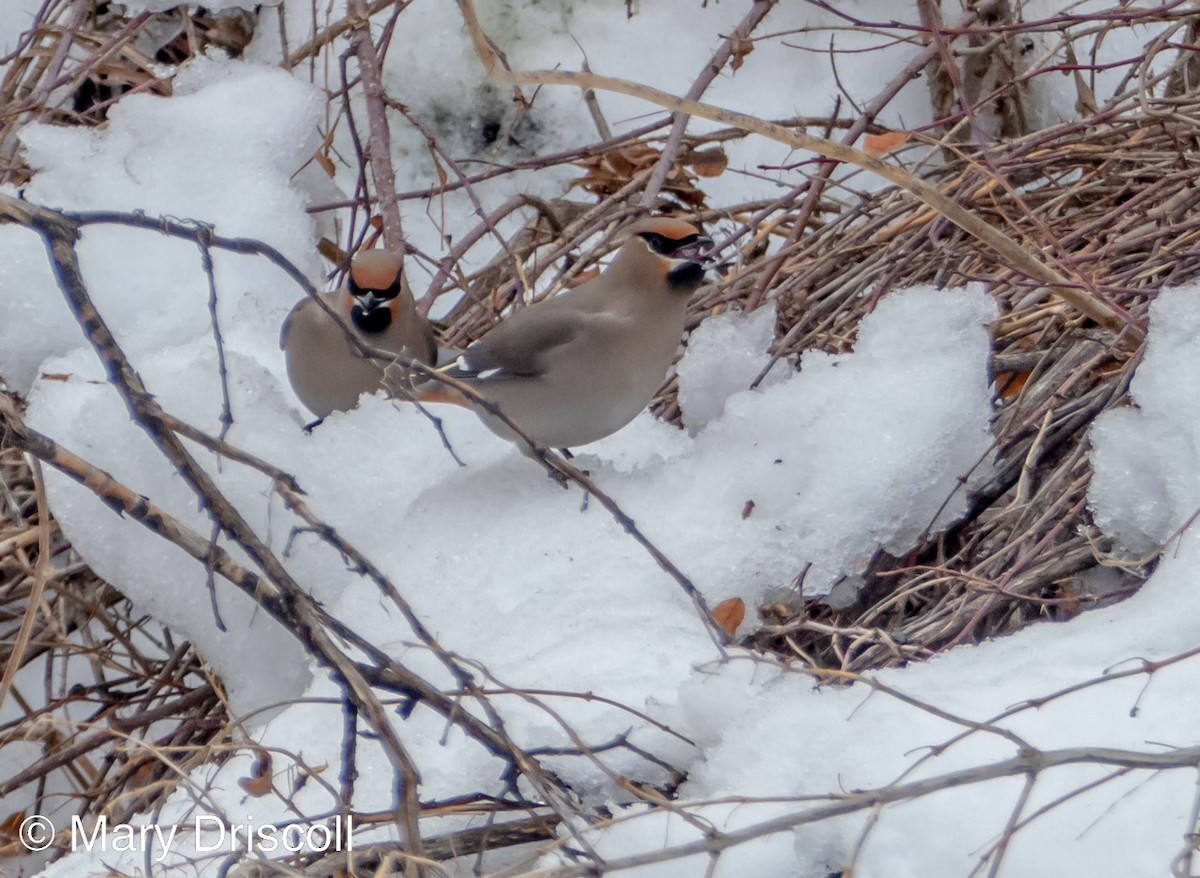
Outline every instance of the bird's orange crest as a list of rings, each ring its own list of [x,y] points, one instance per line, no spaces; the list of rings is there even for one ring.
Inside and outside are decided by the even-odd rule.
[[[699,230],[691,224],[685,221],[669,217],[654,217],[639,224],[639,231],[647,231],[656,233],[673,240],[683,239],[692,235],[699,234]]]
[[[391,286],[398,276],[402,263],[401,257],[394,252],[383,250],[360,251],[354,258],[351,265],[351,275],[355,283],[362,289],[384,290]]]

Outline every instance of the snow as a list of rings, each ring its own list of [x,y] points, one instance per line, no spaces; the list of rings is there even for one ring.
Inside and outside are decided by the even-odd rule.
[[[353,412],[332,417],[309,438],[297,429],[271,372],[238,353],[229,362],[236,417],[230,440],[254,453],[269,454],[309,490],[311,506],[361,547],[399,583],[444,647],[477,658],[499,685],[597,694],[634,706],[672,703],[696,667],[715,658],[714,648],[688,601],[646,555],[595,505],[582,512],[579,492],[564,492],[464,411],[447,411],[446,432],[468,467],[459,469],[417,412],[369,397]],[[664,458],[647,423],[581,452],[577,458],[670,556],[681,558],[713,602],[734,592],[752,601],[788,583],[807,559],[814,564],[807,584],[829,581],[847,560],[926,527],[947,495],[988,444],[987,328],[995,309],[981,292],[923,290],[887,296],[862,326],[857,351],[834,358],[823,356],[766,390],[740,391],[726,400],[726,413]],[[228,635],[215,633],[202,575],[134,523],[109,516],[85,490],[54,477],[51,497],[67,533],[101,575],[117,580],[136,602],[196,642],[228,684],[235,708],[248,712],[298,695],[296,647],[244,599],[217,588]],[[73,379],[38,383],[28,418],[204,533],[205,524],[176,477],[145,444],[87,352],[50,362],[46,369]],[[354,619],[360,632],[435,681],[444,675],[434,658],[410,645],[414,635],[381,604],[374,587],[351,576],[337,556],[302,536],[293,547],[288,564],[340,618]],[[500,699],[510,735],[526,746],[564,745],[563,721],[595,744],[632,729],[639,747],[683,757],[681,744],[627,713],[580,700],[548,698],[558,718],[516,699]],[[207,337],[144,360],[152,390],[168,411],[213,430],[219,403]],[[402,730],[423,770],[426,794],[441,798],[473,788],[500,771],[473,743],[439,744],[441,721],[420,711]],[[337,761],[339,711],[299,704],[267,723],[263,743],[303,752],[309,764]],[[266,478],[208,460],[222,487],[278,550],[287,542],[290,517],[268,497]],[[890,405],[894,456],[880,457],[869,443],[843,441],[843,433]],[[557,771],[598,802],[613,793],[605,775],[589,762],[565,759]],[[249,754],[203,785],[235,792],[225,810],[265,821],[262,802],[249,815],[231,778],[246,776]],[[831,497],[852,471],[893,480],[876,502],[855,494]],[[610,770],[661,781],[659,770],[628,754],[604,758]],[[369,467],[338,450],[365,445],[378,435],[403,435],[406,442],[378,448]],[[383,807],[387,785],[363,790],[363,807]],[[330,685],[319,675],[305,697],[330,694]],[[747,492],[759,504],[750,520],[740,519]],[[726,357],[722,349],[699,350],[687,358]],[[728,478],[735,460],[744,470],[735,487]],[[330,801],[313,801],[312,812],[333,807]],[[698,404],[711,409],[716,400],[698,394]],[[608,465],[609,448],[626,464]]]
[[[683,692],[682,711],[705,729],[710,744],[683,792],[690,797],[828,795],[886,784],[918,765],[904,780],[914,780],[1017,756],[1017,747],[995,735],[977,731],[939,756],[929,752],[965,729],[882,693],[869,694],[863,687],[814,689],[807,678],[735,662],[715,674],[698,675]],[[876,673],[873,678],[913,698],[971,721],[984,722],[1032,699],[1195,646],[1191,621],[1198,606],[1193,574],[1198,537],[1193,531],[1139,594],[1118,606],[1087,613],[1067,625],[1043,624],[994,642],[956,649],[927,663]],[[1089,874],[1155,876],[1183,845],[1188,810],[1195,790],[1191,771],[1121,777],[1057,806],[1052,817],[1033,821],[1016,835],[1004,866],[1012,874],[1077,874],[1085,862]],[[1148,688],[1144,676],[1113,679],[994,723],[1040,748],[1117,747],[1153,751],[1161,746],[1188,744],[1199,713],[1192,691],[1195,668],[1183,663],[1156,674]],[[856,875],[964,875],[1001,830],[1022,784],[1017,777],[944,792],[885,811],[871,831]],[[1076,766],[1051,770],[1040,777],[1023,816],[1112,770],[1101,766]],[[862,827],[862,816],[844,825],[840,850],[847,851]],[[796,845],[807,846],[807,830],[800,830]]]
[[[501,162],[578,148],[597,140],[596,127],[579,92],[573,89],[524,89],[533,106],[526,113],[516,110],[510,91],[489,83],[456,14],[448,15],[443,0],[417,0],[406,8],[383,71],[385,87],[414,113],[469,174]],[[516,69],[582,68],[585,63],[596,73],[636,80],[682,94],[709,62],[723,35],[733,30],[748,11],[742,3],[646,2],[630,20],[622,3],[529,3],[504,0],[477,4],[482,24]],[[803,3],[779,3],[762,26],[770,33],[787,33],[787,39],[756,42],[739,70],[720,74],[705,95],[707,101],[773,119],[800,116],[827,117],[846,92],[858,103],[868,101],[884,84],[869,72],[833,71],[828,63],[829,27],[845,24],[840,16]],[[711,205],[741,204],[751,198],[783,195],[797,183],[793,172],[766,170],[804,158],[781,145],[758,137],[724,142],[730,170],[703,184]],[[429,212],[429,222],[406,224],[409,242],[427,253],[441,254],[443,235],[456,236],[455,217],[470,218],[476,209],[466,192],[444,193],[410,212]],[[475,187],[475,194],[490,210],[517,192],[558,199],[582,172],[560,167],[483,182]],[[392,120],[392,154],[398,168],[411,177],[401,191],[426,190],[438,177],[425,135],[402,118]],[[899,68],[914,51],[882,34],[836,30],[835,46],[851,53],[869,48],[878,65]],[[615,134],[645,125],[654,109],[638,99],[598,91],[599,107]],[[929,117],[924,85],[913,81],[880,115],[880,123],[897,126]],[[283,55],[273,10],[245,54],[260,63],[276,64]],[[291,3],[284,10],[291,52],[312,28],[307,5]],[[495,242],[487,238],[466,255],[465,265],[479,265],[494,256]],[[335,62],[331,71],[319,63],[312,75],[318,87],[339,88]],[[344,192],[354,192],[357,170],[340,167],[337,182]],[[354,149],[343,129],[334,142],[339,153],[352,156]],[[694,118],[688,130],[709,131],[722,126]],[[490,125],[509,135],[490,143],[482,134]],[[339,19],[340,1],[322,13],[322,21]],[[512,216],[498,225],[503,233],[515,229]],[[296,68],[297,77],[310,76],[307,62]],[[685,22],[690,39],[674,38]]]
[[[43,0],[10,0],[10,7],[7,15],[0,17],[0,56],[6,55],[15,50],[22,34],[28,31],[32,25],[36,14],[43,4]]]
[[[131,521],[116,518],[92,493],[56,474],[48,474],[55,512],[71,523],[70,540],[101,577],[117,584],[138,608],[182,632],[228,677],[232,702],[241,711],[300,695],[309,679],[303,650],[293,637],[257,609],[249,598],[231,589],[218,588],[220,615],[228,630],[222,633],[214,625],[205,573],[184,552]],[[103,381],[103,371],[91,351],[79,350],[46,363],[48,372],[68,378],[39,381],[30,399],[29,424],[60,439],[68,448],[100,464],[118,480],[146,496],[206,536],[212,528],[206,515],[197,509],[194,496],[164,460],[147,435],[130,424],[128,413],[115,390]],[[206,340],[175,346],[139,359],[138,364],[149,389],[180,418],[215,433],[219,431],[220,385],[216,380],[216,352]],[[233,412],[254,408],[268,425],[276,421],[263,441],[283,440],[296,423],[274,376],[250,359],[231,351],[228,355]],[[272,515],[267,482],[227,463],[221,466],[217,479],[242,507],[266,523]],[[279,668],[271,677],[256,673],[265,664]],[[238,424],[229,436],[237,443],[242,430]]]
[[[250,0],[206,0],[202,3],[181,3],[176,0],[121,0],[121,4],[130,16],[145,12],[157,13],[171,10],[181,6],[192,11],[198,8],[202,8],[214,12],[237,9],[253,10],[256,4]]]
[[[266,260],[216,252],[219,321],[228,360],[233,443],[296,475],[312,507],[390,576],[443,647],[471,659],[488,686],[560,694],[495,696],[509,735],[525,747],[568,746],[567,727],[593,747],[620,736],[687,771],[688,812],[727,832],[816,807],[848,791],[965,770],[1019,754],[1009,738],[967,729],[945,713],[1011,730],[1040,748],[1189,745],[1200,715],[1188,662],[1144,676],[1116,677],[1024,710],[1013,705],[1194,647],[1196,532],[1188,529],[1140,594],[1121,604],[873,677],[940,712],[858,685],[828,685],[737,650],[722,660],[687,596],[596,502],[557,485],[462,409],[437,410],[461,468],[421,413],[375,396],[308,433],[282,369],[277,327],[301,292]],[[924,288],[883,294],[846,353],[805,352],[797,364],[779,363],[756,390],[776,321],[774,308],[709,317],[694,331],[678,369],[684,432],[643,414],[620,433],[578,451],[577,460],[713,603],[736,596],[752,605],[780,592],[824,593],[882,548],[897,553],[955,520],[989,470],[991,404],[989,323],[999,315],[984,290]],[[345,168],[330,182],[309,161],[321,138],[324,103],[307,67],[278,71],[278,28],[262,27],[244,62],[205,57],[179,72],[172,97],[127,96],[98,130],[29,125],[20,136],[35,173],[25,197],[69,210],[135,210],[196,219],[276,246],[315,280],[317,225],[304,208],[354,184]],[[291,636],[244,596],[217,579],[218,630],[203,569],[63,477],[48,473],[50,500],[65,534],[99,574],[198,648],[222,679],[251,739],[275,753],[280,779],[303,763],[318,780],[290,792],[300,814],[334,810],[343,723],[337,687]],[[212,522],[129,415],[64,304],[35,235],[0,225],[0,376],[29,399],[28,421],[207,536]],[[1108,414],[1095,428],[1091,502],[1100,527],[1135,555],[1168,539],[1200,506],[1195,376],[1200,363],[1200,315],[1196,289],[1165,291],[1154,307],[1149,348],[1131,387],[1137,407]],[[93,299],[166,411],[215,434],[222,405],[206,283],[195,246],[152,233],[104,226],[87,228],[79,249]],[[1000,834],[1022,790],[1020,776],[962,786],[881,811],[869,825],[865,810],[772,833],[722,854],[716,876],[826,874],[854,862],[856,876],[967,875]],[[580,66],[683,91],[745,10],[734,3],[648,3],[628,22],[622,4],[515,4],[487,4],[484,23],[516,67]],[[483,143],[482,121],[514,121],[508,98],[484,83],[457,19],[431,0],[416,0],[402,21],[417,37],[388,54],[387,83],[455,154],[478,162],[568,148],[595,138],[578,94],[545,88],[508,145]],[[1195,778],[1181,772],[1129,773],[1065,800],[1018,831],[1006,855],[1004,874],[1160,875],[1184,843]],[[301,534],[265,476],[194,447],[193,453],[260,536],[332,614],[439,686],[453,681],[390,605],[313,534]],[[825,57],[772,40],[759,43],[740,72],[719,76],[707,99],[771,117],[827,113],[841,88],[866,101],[914,50],[899,44],[833,74]],[[603,856],[616,860],[703,838],[694,820],[629,802],[611,774],[660,783],[665,772],[628,749],[545,761],[591,805],[612,804],[617,820],[587,833]],[[429,709],[392,720],[421,771],[423,800],[502,791],[503,765]],[[250,798],[240,786],[257,754],[247,749],[194,772],[153,822],[170,823],[199,810],[259,824],[294,814],[276,797]],[[751,138],[729,145],[734,170],[705,184],[713,205],[773,194],[796,177],[755,167],[789,158],[779,146]],[[465,194],[405,211],[414,242],[434,256],[474,221]],[[378,744],[360,738],[356,809],[389,808],[392,770]],[[436,180],[424,135],[397,120],[393,146],[405,190]],[[1023,816],[1112,771],[1079,764],[1043,773]],[[560,197],[570,174],[560,171],[514,176],[476,189],[488,210],[517,190]],[[140,873],[142,853],[66,856],[43,874]],[[806,4],[780,4],[769,21],[773,32],[838,21]],[[884,120],[910,126],[927,120],[925,86],[912,82]],[[604,113],[619,128],[643,123],[645,104],[602,94]],[[632,875],[704,875],[707,855],[644,866]],[[169,850],[164,875],[192,874],[193,841]],[[300,3],[284,8],[293,49],[312,21]],[[663,721],[695,742],[690,746],[635,713],[570,693],[592,693]],[[787,40],[826,52],[829,34],[814,29]],[[882,35],[837,32],[839,47],[886,42]],[[889,16],[890,5],[860,2],[858,14]],[[28,751],[4,751],[4,773]]]
[[[1147,751],[1190,743],[1200,710],[1193,696],[1195,667],[1184,662],[1159,670],[1148,685],[1144,675],[1120,678],[1115,673],[1195,647],[1193,619],[1200,606],[1194,580],[1200,537],[1193,527],[1139,594],[1118,606],[1087,613],[1067,625],[1043,624],[994,642],[959,648],[920,665],[875,673],[872,678],[909,698],[974,722],[1016,734],[1041,750],[1105,746]],[[736,804],[695,805],[687,811],[727,832],[784,815],[805,813],[850,792],[931,777],[1017,757],[1018,747],[996,734],[975,730],[941,753],[936,752],[968,729],[895,697],[860,686],[815,688],[811,679],[754,662],[736,661],[694,676],[683,688],[673,724],[696,737],[704,753],[681,792],[687,802],[736,798]],[[1012,838],[1003,873],[1154,876],[1184,847],[1194,789],[1194,771],[1116,774],[1111,766],[1076,765],[1041,773],[1021,817],[1055,804],[1050,814],[1031,821]],[[716,876],[816,874],[848,866],[845,859],[865,830],[866,841],[855,868],[856,876],[966,875],[995,841],[1019,798],[1022,782],[1020,775],[948,789],[882,812],[868,829],[867,811],[768,837],[774,841],[724,855]],[[600,849],[618,857],[649,853],[696,836],[679,818],[633,806],[619,811],[624,821],[598,832]],[[1089,681],[1099,682],[1033,708],[1032,701]],[[679,862],[650,874],[695,874]],[[1172,374],[1178,382],[1187,365]]]
[[[926,287],[888,296],[861,324],[855,351],[845,355],[805,352],[797,375],[759,391],[742,391],[725,399],[726,387],[714,383],[709,396],[694,396],[702,411],[712,411],[723,401],[724,416],[706,426],[695,439],[695,468],[678,459],[651,489],[690,514],[687,526],[665,529],[654,537],[711,574],[715,596],[758,600],[787,585],[806,567],[805,591],[821,594],[880,546],[907,549],[949,499],[945,518],[960,515],[968,499],[955,485],[985,454],[991,442],[987,358],[990,345],[983,324],[995,317],[994,307],[979,290],[939,292]],[[712,372],[707,360],[729,361],[729,351],[704,346],[690,351],[681,366],[683,375]],[[676,522],[678,516],[665,510],[638,518]],[[767,358],[760,353],[753,368],[745,370],[747,385]],[[741,519],[748,500],[755,504],[749,518]],[[683,407],[684,423],[691,423],[688,406]],[[729,531],[728,539],[712,538]]]
[[[749,388],[760,374],[770,363],[770,358],[763,356],[773,341],[776,319],[775,307],[768,305],[748,314],[733,311],[708,317],[690,335],[688,341],[690,356],[677,367],[679,383],[678,393],[681,409],[686,412],[685,425],[693,435],[723,413],[728,398],[737,392]],[[776,363],[761,386],[770,386],[782,377],[783,367]]]
[[[1164,291],[1151,306],[1151,340],[1129,388],[1135,406],[1107,413],[1097,420],[1092,432],[1092,458],[1097,470],[1090,487],[1089,496],[1097,525],[1134,556],[1148,555],[1190,523],[1200,505],[1200,391],[1194,382],[1178,380],[1200,364],[1200,289],[1191,286]]]
[[[175,98],[135,94],[113,106],[107,127],[90,129],[34,124],[20,130],[26,158],[38,173],[23,192],[30,201],[68,210],[123,210],[201,219],[228,236],[251,236],[273,245],[310,275],[319,268],[311,240],[313,224],[304,211],[305,197],[288,179],[315,150],[321,100],[314,90],[277,70],[202,58],[177,77]],[[210,333],[207,286],[195,245],[126,228],[103,226],[86,229],[78,252],[95,302],[118,338],[134,357]],[[82,341],[34,236],[26,230],[0,226],[0,280],[12,318],[0,322],[0,371],[11,389],[27,393],[44,357],[68,352]],[[260,347],[261,337],[245,338],[245,328],[282,321],[298,292],[279,270],[265,262],[217,252],[214,256],[220,300],[219,320],[231,346]],[[271,101],[271,114],[256,109],[264,99]]]

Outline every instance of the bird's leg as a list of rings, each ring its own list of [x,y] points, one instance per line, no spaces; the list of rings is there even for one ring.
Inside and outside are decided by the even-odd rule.
[[[580,507],[580,512],[584,513],[588,510],[590,494],[585,488]],[[574,455],[568,448],[560,448],[559,451],[567,460],[574,460]],[[584,476],[590,478],[591,474],[588,470],[581,470]]]
[[[319,418],[314,421],[308,424],[303,427],[303,431],[307,434],[311,434],[314,429],[318,426],[323,423],[324,418]]]

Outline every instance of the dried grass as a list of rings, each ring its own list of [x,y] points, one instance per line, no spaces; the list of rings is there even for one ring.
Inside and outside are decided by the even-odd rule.
[[[9,720],[0,723],[0,747],[30,747],[26,770],[0,780],[0,801],[12,791],[33,783],[38,791],[37,806],[29,813],[105,815],[115,824],[162,801],[183,771],[211,760],[231,730],[218,690],[189,643],[174,643],[169,633],[147,616],[136,615],[127,600],[89,569],[59,532],[54,520],[41,514],[33,474],[25,457],[12,447],[0,447],[0,668],[14,676],[4,702]],[[23,854],[14,833],[25,812],[0,812],[0,858]],[[48,538],[49,556],[42,556],[39,544]]]
[[[844,349],[859,318],[890,290],[919,283],[953,286],[981,280],[1004,310],[995,330],[997,476],[973,502],[971,514],[945,535],[929,539],[903,559],[877,556],[864,574],[863,589],[850,607],[835,610],[817,601],[806,607],[774,608],[760,638],[821,665],[856,670],[899,662],[951,645],[1010,631],[1032,620],[1065,618],[1112,596],[1091,595],[1079,578],[1099,565],[1115,564],[1127,575],[1123,595],[1135,589],[1147,569],[1115,562],[1091,526],[1085,499],[1090,473],[1085,437],[1097,415],[1127,402],[1126,390],[1137,352],[1046,296],[1037,285],[993,265],[987,252],[906,194],[889,190],[867,197],[854,210],[806,236],[790,250],[771,294],[781,305],[781,353]],[[987,154],[959,158],[930,175],[944,192],[1067,270],[1087,292],[1116,304],[1144,327],[1150,301],[1161,286],[1194,281],[1200,273],[1195,245],[1200,191],[1194,152],[1198,134],[1195,97],[1150,104],[1130,97],[1114,102],[1101,125],[1094,120],[1067,124],[988,148]]]

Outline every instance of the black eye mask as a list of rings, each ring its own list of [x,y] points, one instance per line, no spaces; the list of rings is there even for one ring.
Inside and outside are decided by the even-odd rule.
[[[675,259],[703,259],[707,250],[712,247],[712,240],[699,234],[691,234],[681,238],[673,239],[658,233],[650,232],[644,232],[639,234],[647,243],[649,247],[653,252]]]
[[[360,287],[351,276],[348,280],[347,284],[349,292],[356,298],[360,298],[369,294],[373,294],[378,300],[389,301],[399,295],[401,288],[399,277],[389,286],[381,289]]]

